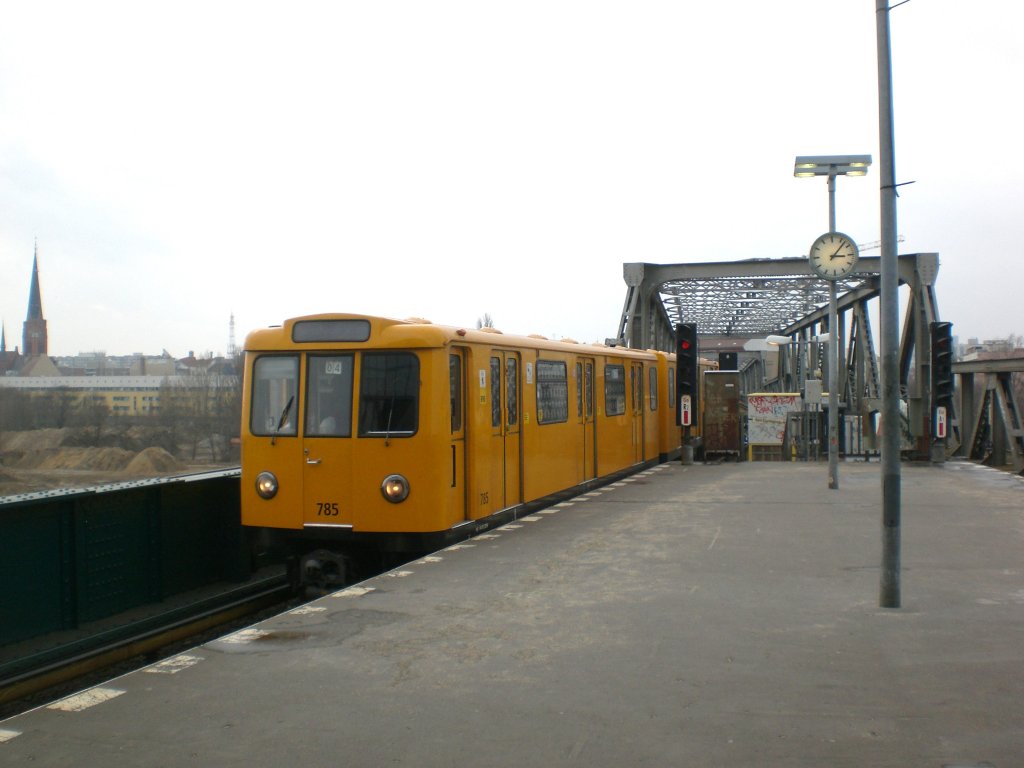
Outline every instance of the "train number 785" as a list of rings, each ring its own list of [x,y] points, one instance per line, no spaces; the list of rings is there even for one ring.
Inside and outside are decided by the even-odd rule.
[[[316,502],[317,510],[317,516],[339,516],[339,505],[335,502]]]

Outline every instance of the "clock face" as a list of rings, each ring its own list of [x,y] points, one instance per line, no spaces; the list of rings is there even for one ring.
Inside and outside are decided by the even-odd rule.
[[[812,270],[821,277],[828,280],[835,280],[843,278],[852,273],[856,265],[859,255],[857,246],[849,236],[839,232],[831,232],[823,235],[816,239],[812,245],[809,254],[809,260]]]

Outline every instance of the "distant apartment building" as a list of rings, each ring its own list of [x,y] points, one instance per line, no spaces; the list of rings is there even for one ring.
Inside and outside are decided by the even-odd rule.
[[[960,359],[969,360],[987,359],[1020,355],[1024,355],[1020,337],[1011,336],[1003,339],[993,339],[981,341],[976,338],[969,338],[966,344],[960,346]]]
[[[59,357],[53,358],[62,376],[172,376],[178,374],[178,362],[165,351],[161,356],[149,356],[139,353],[127,356],[109,356],[100,350],[95,352],[81,353],[72,357]]]
[[[0,389],[19,391],[35,398],[49,398],[57,405],[68,408],[76,408],[89,405],[105,405],[112,414],[119,416],[146,416],[155,415],[168,406],[168,398],[176,404],[193,409],[197,406],[212,409],[229,400],[239,387],[238,376],[213,374],[209,376],[180,375],[170,376],[95,376],[0,377]]]

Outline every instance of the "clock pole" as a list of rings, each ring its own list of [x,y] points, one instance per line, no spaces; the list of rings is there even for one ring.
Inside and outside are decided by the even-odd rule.
[[[828,345],[829,369],[829,411],[828,415],[829,433],[828,456],[828,488],[835,490],[839,489],[838,460],[839,397],[837,390],[838,386],[839,356],[837,293],[836,281],[832,279],[829,283],[829,340]],[[828,174],[827,180],[829,197],[829,232],[835,233],[836,229],[835,199],[836,175],[834,170]]]
[[[841,353],[837,301],[837,290],[836,281],[841,277],[847,277],[853,269],[858,255],[856,244],[846,236],[836,232],[835,223],[835,179],[837,175],[852,176],[864,176],[871,163],[871,155],[836,155],[832,156],[797,156],[794,165],[794,177],[826,176],[829,196],[829,232],[826,236],[833,245],[837,234],[841,239],[841,247],[829,255],[830,264],[837,257],[844,244],[852,253],[852,261],[831,271],[822,265],[820,248],[816,257],[813,251],[822,241],[821,237],[812,248],[812,267],[823,278],[829,281],[829,338],[827,351],[829,375],[829,411],[828,415],[829,437],[828,455],[829,459],[829,472],[828,485],[830,489],[838,489],[839,409],[839,375]]]
[[[829,340],[828,344],[829,364],[829,407],[828,484],[829,489],[839,489],[838,462],[838,452],[839,396],[838,392],[839,354],[837,295],[836,281],[832,279],[829,283],[830,290],[829,297]],[[830,176],[830,183],[834,179]]]

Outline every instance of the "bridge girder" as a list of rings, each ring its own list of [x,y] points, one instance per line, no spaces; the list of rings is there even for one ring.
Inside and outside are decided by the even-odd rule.
[[[801,390],[807,371],[823,363],[810,341],[815,333],[828,331],[829,284],[812,273],[805,257],[687,264],[625,263],[623,269],[627,290],[617,336],[607,342],[635,348],[671,351],[674,346],[674,327],[681,322],[696,322],[701,339],[736,339],[736,347],[751,339],[783,334],[808,343],[792,345],[779,354],[778,376],[762,382],[764,389]],[[900,285],[909,287],[910,295],[900,345],[900,389],[909,417],[909,432],[918,453],[930,453],[931,413],[930,341],[928,323],[939,318],[934,288],[939,268],[938,253],[899,255],[898,268]],[[880,294],[881,257],[861,257],[855,273],[838,282],[839,342],[842,349],[839,380],[844,383],[841,400],[850,412],[868,416],[878,410],[880,389],[877,352],[874,345],[866,304]],[[959,433],[945,446],[949,452],[959,446]],[[772,366],[760,366],[770,373]]]

